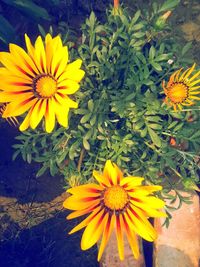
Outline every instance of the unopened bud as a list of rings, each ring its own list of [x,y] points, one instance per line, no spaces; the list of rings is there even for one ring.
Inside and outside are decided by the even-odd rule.
[[[119,0],[114,0],[114,6],[113,11],[113,15],[121,15],[122,13],[119,2]]]
[[[172,13],[171,11],[167,11],[167,12],[162,15],[163,16],[158,17],[158,18],[155,23],[155,28],[159,30],[161,30],[166,26],[166,22],[168,18],[171,14]]]

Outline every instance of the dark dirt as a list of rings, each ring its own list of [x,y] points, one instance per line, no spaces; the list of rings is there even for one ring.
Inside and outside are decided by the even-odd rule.
[[[6,122],[1,122],[0,127],[0,141],[1,145],[0,154],[0,238],[1,242],[0,247],[0,266],[3,267],[64,267],[68,266],[73,267],[92,267],[99,266],[96,260],[97,248],[95,247],[87,251],[82,252],[80,249],[81,232],[67,237],[67,233],[77,222],[76,220],[68,221],[65,219],[67,212],[62,209],[62,203],[66,196],[65,190],[63,189],[64,181],[62,177],[51,177],[48,173],[39,178],[36,178],[36,173],[39,167],[37,164],[31,164],[26,163],[20,158],[13,162],[11,158],[13,151],[11,147],[15,142],[14,137],[18,134],[18,130],[9,126]],[[180,36],[184,42],[193,41],[193,55],[197,62],[200,60],[200,2],[191,0],[189,1],[181,1],[181,4],[174,13],[174,18],[171,19],[175,26],[174,34]],[[93,6],[99,17],[103,16],[103,12],[105,11],[106,1],[98,1],[102,3],[97,5],[97,1],[85,1],[83,6],[83,1],[79,2],[79,15],[82,9],[82,16],[80,21],[87,15]],[[144,2],[150,4],[151,1],[144,1],[138,4],[130,0],[124,1],[129,4],[132,9],[142,5]],[[76,21],[71,20],[71,24],[77,27]],[[71,7],[74,13],[75,7]]]
[[[96,247],[86,252],[81,251],[80,246],[81,232],[68,237],[67,233],[77,224],[77,219],[69,222],[65,219],[67,212],[61,208],[63,201],[67,196],[63,189],[64,183],[63,178],[59,177],[52,177],[48,174],[36,179],[35,176],[39,166],[36,164],[27,164],[20,158],[13,162],[11,159],[13,151],[11,147],[15,142],[14,137],[19,133],[16,129],[11,127],[5,123],[1,123],[0,144],[1,142],[0,161],[0,237],[1,242],[0,251],[0,267],[43,267],[41,266],[49,267],[63,267],[67,266],[76,267],[93,267],[98,266],[96,259]]]

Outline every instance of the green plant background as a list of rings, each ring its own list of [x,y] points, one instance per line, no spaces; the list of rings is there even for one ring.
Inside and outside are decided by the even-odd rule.
[[[79,103],[79,108],[70,112],[69,130],[57,127],[52,134],[45,134],[42,124],[36,131],[29,130],[23,133],[17,132],[16,143],[14,149],[13,159],[20,156],[27,162],[31,164],[35,162],[39,163],[36,168],[38,177],[45,173],[53,179],[60,175],[66,179],[66,187],[79,183],[84,183],[92,180],[92,169],[102,170],[106,159],[110,159],[117,163],[126,175],[143,175],[146,179],[146,183],[162,184],[164,189],[160,196],[165,199],[169,198],[172,205],[175,200],[179,200],[178,209],[183,202],[191,203],[189,198],[184,197],[177,189],[183,189],[191,192],[194,183],[198,183],[199,165],[199,111],[195,111],[177,113],[163,105],[163,95],[161,83],[163,79],[168,80],[172,72],[178,68],[191,66],[194,57],[199,58],[197,53],[192,54],[195,43],[184,43],[180,31],[175,27],[171,28],[171,22],[176,19],[179,9],[176,5],[179,1],[159,1],[149,8],[151,1],[124,1],[123,12],[118,16],[113,16],[110,8],[106,11],[112,1],[39,1],[1,0],[0,5],[0,42],[1,50],[7,50],[9,41],[24,46],[24,32],[28,33],[33,42],[39,33],[44,36],[48,31],[55,35],[60,33],[64,42],[70,48],[70,62],[78,57],[83,59],[83,69],[87,72],[79,91],[74,97]],[[155,21],[169,8],[174,10],[168,25],[162,30],[155,29]],[[177,146],[170,145],[170,137],[176,138]],[[173,196],[169,194],[172,188],[177,193]],[[169,218],[173,208],[168,206]],[[173,60],[173,64],[168,63],[169,58]],[[199,109],[198,104],[192,108]]]
[[[136,12],[123,7],[119,15],[114,16],[111,8],[102,17],[103,23],[99,21],[93,11],[82,25],[81,31],[72,30],[69,25],[61,20],[56,28],[56,18],[65,18],[59,2],[53,0],[48,6],[37,9],[32,2],[27,8],[23,7],[23,13],[36,8],[37,14],[32,13],[30,19],[40,23],[39,28],[40,33],[45,36],[47,27],[53,35],[59,32],[70,51],[71,61],[79,57],[83,60],[83,69],[87,72],[80,88],[82,89],[74,96],[79,103],[79,108],[70,113],[69,129],[58,128],[51,134],[45,133],[42,127],[34,131],[29,130],[16,137],[18,143],[13,146],[16,150],[13,156],[13,160],[20,154],[29,163],[36,161],[42,165],[36,176],[42,175],[47,170],[53,176],[63,173],[69,186],[79,183],[84,183],[92,179],[92,173],[93,169],[102,170],[106,159],[110,159],[123,169],[126,175],[144,176],[147,183],[162,184],[164,189],[161,196],[165,198],[180,199],[180,206],[182,201],[189,202],[188,198],[183,198],[177,190],[181,188],[191,189],[193,185],[198,182],[199,140],[200,135],[199,126],[198,105],[188,112],[175,112],[170,108],[163,104],[164,95],[161,84],[162,80],[168,80],[172,72],[182,67],[189,67],[194,61],[188,53],[192,43],[180,44],[178,37],[173,36],[170,26],[160,29],[156,27],[156,20],[167,11],[175,8],[179,1],[170,0],[160,4],[154,3],[150,9]],[[169,145],[172,137],[176,139],[176,146]],[[53,18],[52,7],[57,8],[57,15]],[[176,192],[175,197],[168,194],[173,188]],[[38,15],[46,21],[43,27]],[[17,10],[21,10],[16,2],[15,6]],[[169,64],[169,60],[173,60],[173,64]],[[188,118],[193,118],[192,124]]]

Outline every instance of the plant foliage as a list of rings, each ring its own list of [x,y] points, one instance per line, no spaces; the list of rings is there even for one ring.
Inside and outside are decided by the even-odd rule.
[[[93,169],[101,169],[107,159],[111,159],[123,169],[126,174],[144,176],[148,184],[162,184],[164,188],[163,193],[163,198],[169,197],[173,200],[178,197],[181,203],[189,200],[177,194],[171,197],[168,193],[171,189],[176,190],[181,187],[188,189],[198,181],[199,161],[199,147],[200,139],[198,111],[194,108],[186,112],[175,112],[163,103],[164,96],[161,84],[162,80],[168,80],[172,72],[191,63],[185,56],[190,44],[181,48],[171,36],[169,27],[160,31],[155,27],[155,18],[159,17],[162,12],[175,7],[178,1],[167,1],[162,5],[154,5],[154,9],[151,14],[146,11],[145,15],[139,10],[132,16],[123,8],[119,14],[114,15],[112,10],[108,11],[105,23],[100,23],[93,12],[82,26],[82,35],[77,37],[75,41],[69,38],[67,44],[70,49],[71,61],[78,56],[83,60],[83,66],[86,72],[85,78],[81,86],[81,90],[76,94],[76,98],[79,103],[79,108],[72,112],[68,129],[58,128],[51,134],[44,133],[42,129],[29,130],[17,136],[18,143],[14,146],[16,150],[13,157],[21,154],[24,160],[28,162],[37,161],[42,166],[36,175],[40,176],[48,169],[52,176],[62,173],[70,182],[75,177],[80,177],[84,183],[91,178]],[[66,33],[64,28],[61,32],[63,37]],[[42,14],[42,9],[38,14]],[[175,139],[175,143],[170,142]]]

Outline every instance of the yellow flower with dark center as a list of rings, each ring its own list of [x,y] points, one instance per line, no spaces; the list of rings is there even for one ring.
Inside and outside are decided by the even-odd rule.
[[[164,80],[162,84],[164,90],[165,96],[166,94],[165,102],[171,106],[173,106],[174,110],[177,110],[177,107],[180,111],[182,108],[182,106],[190,106],[194,104],[194,100],[200,100],[200,97],[195,95],[200,94],[200,71],[196,72],[193,76],[191,76],[194,71],[195,67],[195,63],[193,66],[183,72],[182,73],[182,68],[178,70],[171,75],[170,79],[167,84],[166,86]]]
[[[92,183],[75,187],[68,190],[72,195],[66,199],[63,205],[66,209],[74,210],[66,219],[71,219],[90,213],[83,221],[71,230],[69,234],[73,233],[80,230],[85,227],[81,242],[82,251],[88,249],[94,245],[101,238],[98,255],[98,261],[100,260],[103,252],[113,230],[114,228],[116,231],[117,241],[120,260],[124,260],[124,247],[123,243],[124,233],[125,233],[135,258],[139,258],[139,250],[137,242],[137,234],[149,241],[153,241],[157,238],[157,233],[147,219],[149,217],[166,217],[165,213],[158,210],[164,207],[164,202],[151,194],[155,191],[161,190],[162,186],[146,186],[141,184],[144,178],[131,176],[124,178],[122,172],[115,164],[108,160],[105,165],[103,175],[94,170],[93,175],[99,184]]]
[[[54,38],[48,33],[45,38],[45,45],[43,42],[41,36],[37,37],[34,47],[31,43],[29,38],[26,34],[25,37],[27,51],[14,44],[9,45],[10,52],[0,52],[0,62],[5,66],[0,68],[0,103],[7,103],[4,111],[2,115],[3,118],[16,117],[28,112],[24,120],[20,126],[20,130],[23,131],[30,127],[34,130],[38,125],[44,116],[45,118],[45,128],[47,132],[51,132],[55,125],[55,119],[57,119],[58,123],[64,127],[67,127],[68,123],[68,114],[70,108],[77,108],[77,103],[68,96],[75,93],[79,88],[79,83],[84,75],[84,71],[80,69],[82,62],[80,59],[68,64],[68,51],[67,47],[63,45],[60,37],[58,36]]]

